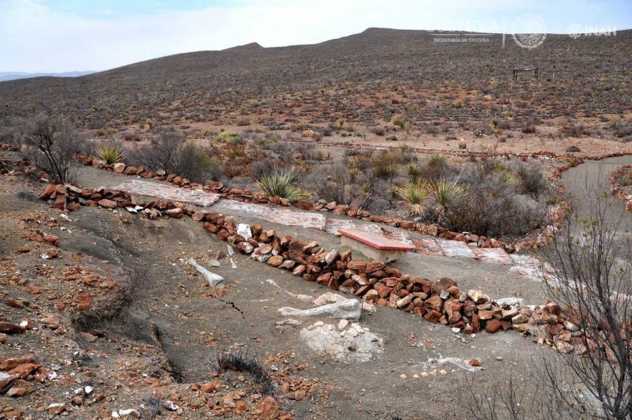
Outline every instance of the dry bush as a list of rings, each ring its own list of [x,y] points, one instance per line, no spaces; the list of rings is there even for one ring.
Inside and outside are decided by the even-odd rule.
[[[583,125],[579,123],[571,123],[564,125],[561,129],[561,134],[567,137],[581,137],[590,135],[590,131]]]
[[[141,164],[153,170],[164,170],[168,172],[174,172],[176,168],[177,158],[177,152],[179,148],[184,141],[184,136],[179,132],[175,130],[164,130],[152,139],[150,144],[140,147],[129,154],[129,161],[135,164]]]
[[[549,185],[542,171],[534,165],[528,165],[519,163],[516,172],[520,179],[522,192],[537,197],[549,191]]]
[[[371,168],[373,175],[378,178],[390,180],[397,175],[398,171],[400,165],[408,164],[417,160],[417,159],[414,153],[409,147],[404,146],[397,149],[393,149],[386,151],[381,151],[373,153],[371,159]]]
[[[388,181],[383,181],[372,175],[372,171],[359,169],[370,163],[360,155],[356,155],[348,160],[326,165],[320,165],[313,167],[308,175],[303,178],[302,183],[304,188],[314,193],[317,198],[330,202],[335,200],[337,203],[350,205],[354,207],[368,209],[374,212],[382,212],[391,207],[386,195],[390,188]]]
[[[549,196],[543,192],[548,191],[548,186],[535,167],[517,166],[507,166],[493,160],[468,165],[458,174],[430,183],[442,188],[436,188],[433,197],[439,211],[425,213],[424,218],[428,221],[433,221],[455,231],[465,231],[493,237],[523,235],[544,225],[547,219],[547,203]],[[437,220],[427,220],[434,215]],[[455,188],[448,188],[452,184]]]
[[[174,130],[164,130],[151,140],[151,144],[140,147],[129,154],[128,160],[135,164],[141,164],[153,170],[164,170],[169,173],[174,173],[197,182],[203,182],[209,179],[219,179],[222,174],[219,163],[210,157],[203,148],[192,143],[185,143],[183,134]]]
[[[186,143],[178,148],[175,160],[175,173],[196,182],[204,182],[210,179],[219,180],[222,175],[222,171],[220,165],[216,160],[212,159],[204,149],[191,143]]]
[[[58,116],[50,116],[46,114],[40,114],[31,120],[24,122],[23,131],[20,138],[25,155],[39,167],[47,172],[52,181],[58,183],[66,183],[71,181],[70,176],[71,165],[75,155],[82,151],[81,140],[73,126],[65,118]]]
[[[570,311],[578,328],[579,343],[575,343],[576,350],[580,345],[587,351],[564,356],[560,359],[584,389],[585,398],[581,393],[569,393],[563,383],[559,381],[551,365],[547,364],[547,377],[556,395],[568,407],[580,407],[597,418],[625,420],[632,419],[632,346],[630,339],[632,332],[632,244],[628,235],[622,233],[622,211],[614,211],[613,198],[605,194],[586,193],[594,198],[588,207],[590,214],[582,216],[576,214],[567,219],[565,227],[545,256],[554,269],[556,281],[547,283],[550,296],[557,302]]]
[[[614,131],[615,136],[626,141],[632,141],[632,122],[620,121],[616,121],[611,124],[609,128]]]
[[[256,180],[272,174],[276,171],[280,169],[284,166],[281,161],[270,159],[263,159],[258,161],[254,162],[250,165],[250,176]]]
[[[529,118],[524,124],[521,129],[522,133],[527,134],[534,134],[537,132],[535,119]]]
[[[491,385],[482,385],[474,383],[474,378],[466,378],[466,391],[459,400],[458,407],[462,413],[455,413],[454,418],[464,418],[476,420],[574,420],[567,412],[560,410],[559,401],[554,400],[546,387],[541,386],[539,378],[535,374],[527,376],[526,380],[517,380],[510,376],[507,380]]]
[[[501,185],[494,185],[488,182],[484,185],[470,190],[449,203],[444,213],[443,226],[455,231],[464,231],[492,237],[513,236],[523,235],[542,226],[546,220],[546,206],[539,203],[514,197],[512,192],[506,189]]]
[[[416,170],[412,172],[409,169],[409,176],[429,181],[437,181],[441,179],[448,179],[453,177],[458,173],[457,169],[449,165],[446,158],[440,155],[432,155],[424,165],[416,166]]]
[[[261,387],[261,392],[264,394],[272,394],[274,390],[272,379],[263,366],[257,359],[241,351],[234,351],[230,352],[223,352],[218,354],[216,362],[217,366],[220,371],[230,370],[249,373],[252,377]]]
[[[6,119],[0,123],[0,144],[14,145],[18,145],[20,141],[20,132],[19,128],[22,124],[21,121],[17,121],[13,119]]]

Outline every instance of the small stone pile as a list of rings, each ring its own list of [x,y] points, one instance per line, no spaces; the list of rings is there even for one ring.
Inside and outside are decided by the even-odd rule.
[[[628,191],[626,191],[624,186],[620,184],[620,180],[623,176],[628,175],[628,176],[632,175],[632,165],[625,165],[612,172],[609,177],[609,181],[611,185],[611,193],[616,197],[624,201],[626,211],[632,212],[632,194]]]
[[[294,275],[302,278],[354,296],[370,303],[398,309],[418,315],[431,322],[443,324],[459,331],[470,334],[484,330],[491,333],[513,329],[522,333],[536,336],[541,343],[552,345],[566,352],[576,350],[583,351],[576,321],[553,302],[537,307],[522,307],[518,305],[498,304],[478,290],[461,291],[454,280],[447,278],[434,281],[421,277],[403,273],[398,269],[376,261],[354,260],[349,250],[326,250],[315,241],[307,242],[292,237],[279,235],[272,229],[265,229],[261,224],[238,225],[232,217],[217,213],[196,211],[182,204],[164,200],[153,201],[144,205],[139,205],[127,193],[104,189],[84,189],[50,184],[40,196],[56,205],[61,201],[57,197],[62,196],[66,203],[107,208],[124,208],[133,213],[141,212],[151,219],[163,216],[178,218],[189,215],[195,221],[202,223],[205,230],[222,240],[231,244],[241,253],[269,266],[290,271]]]
[[[0,395],[5,395],[9,397],[20,397],[30,393],[34,390],[33,382],[44,383],[48,377],[48,371],[37,363],[33,355],[26,355],[26,356],[2,359],[0,359]]]
[[[111,190],[103,188],[96,189],[80,188],[70,185],[56,184],[48,184],[40,195],[40,199],[47,200],[50,202],[52,207],[62,210],[73,211],[79,209],[82,205],[87,206],[98,206],[113,209],[119,207],[127,207],[135,205],[132,197],[123,192]]]

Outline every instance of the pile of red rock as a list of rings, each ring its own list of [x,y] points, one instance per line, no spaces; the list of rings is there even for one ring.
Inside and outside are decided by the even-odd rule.
[[[32,382],[36,381],[42,383],[46,381],[48,373],[41,365],[36,362],[33,355],[26,355],[28,356],[0,359],[0,395],[5,395],[9,397],[20,397],[31,393],[33,389]]]
[[[632,195],[628,190],[627,192],[622,184],[621,186],[620,179],[624,176],[628,176],[632,175],[632,165],[625,165],[612,172],[609,177],[609,181],[611,185],[611,193],[616,197],[622,200],[626,203],[626,211],[632,212]]]

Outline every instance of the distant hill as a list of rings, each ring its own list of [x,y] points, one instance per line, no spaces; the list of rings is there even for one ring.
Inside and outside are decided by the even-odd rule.
[[[93,71],[76,71],[74,72],[50,73],[38,73],[16,72],[0,72],[0,81],[7,81],[41,77],[78,77],[94,73]]]
[[[389,84],[395,86],[409,84],[434,89],[447,81],[464,89],[495,93],[495,97],[515,98],[520,92],[525,116],[531,111],[524,108],[533,97],[545,102],[554,94],[557,102],[544,111],[548,117],[570,112],[605,112],[610,109],[626,107],[632,99],[630,76],[632,69],[632,31],[621,31],[610,37],[584,37],[574,39],[566,35],[549,35],[540,47],[532,49],[520,48],[509,35],[503,48],[503,36],[499,34],[485,35],[485,42],[439,43],[435,31],[371,28],[360,33],[316,44],[269,48],[253,43],[224,50],[192,52],[158,58],[76,78],[42,77],[0,83],[0,118],[15,115],[27,116],[42,108],[58,110],[74,117],[81,126],[99,128],[114,121],[121,125],[164,119],[167,114],[191,121],[212,121],[219,112],[240,112],[246,100],[253,100],[273,109],[280,93],[297,92],[317,92],[323,88],[350,89],[352,85]],[[537,65],[541,69],[542,81],[519,92],[512,85],[512,68]],[[357,110],[351,108],[346,118],[356,118]],[[490,114],[487,109],[479,109],[472,112]],[[332,110],[348,105],[332,105]]]

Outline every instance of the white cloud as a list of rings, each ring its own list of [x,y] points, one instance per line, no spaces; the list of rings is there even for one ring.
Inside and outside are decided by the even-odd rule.
[[[512,31],[527,32],[534,26],[559,31],[571,24],[559,17],[565,10],[572,11],[571,16],[584,7],[590,7],[595,3],[588,0],[562,0],[551,5],[550,1],[494,0],[481,1],[465,0],[392,0],[388,2],[381,0],[245,0],[234,6],[215,6],[200,10],[160,12],[139,16],[83,16],[60,12],[48,7],[45,0],[0,0],[0,71],[61,71],[91,69],[101,70],[151,58],[188,51],[221,49],[255,41],[265,46],[276,46],[319,42],[361,31],[372,26],[417,29],[460,29],[486,31]],[[547,20],[549,16],[556,16],[556,24],[562,23],[562,29],[552,27]],[[570,21],[577,26],[586,23]]]

